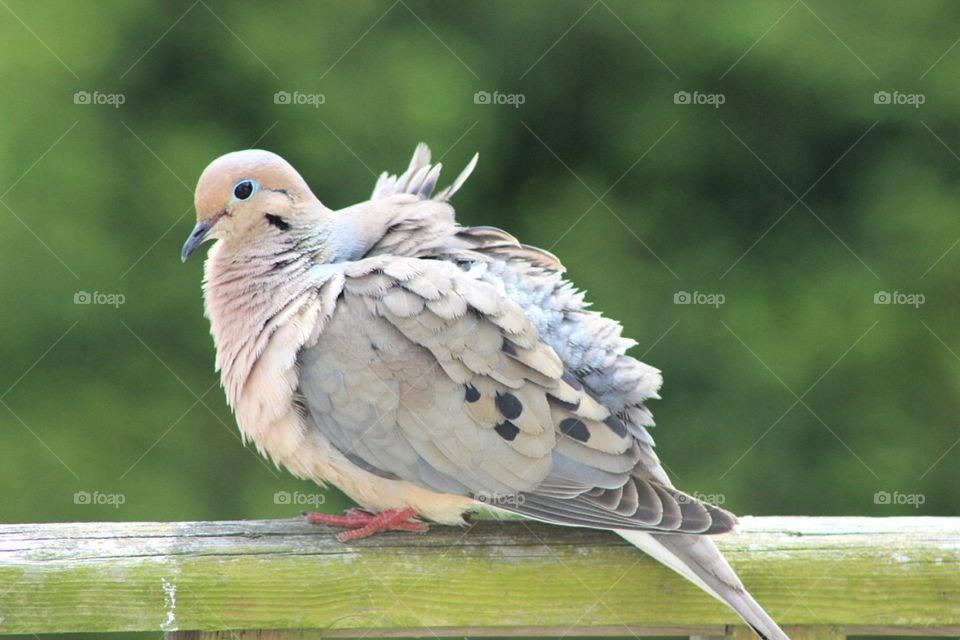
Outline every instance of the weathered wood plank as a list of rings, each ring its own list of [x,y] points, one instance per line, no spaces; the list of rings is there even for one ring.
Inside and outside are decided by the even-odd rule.
[[[394,632],[376,631],[368,635],[359,634],[355,631],[294,629],[202,631],[180,631],[165,633],[165,640],[319,640],[331,638],[429,638],[505,637],[533,637],[542,636],[558,638],[573,637],[569,627],[539,627],[498,628],[495,633],[490,627],[474,628],[431,628],[399,629]],[[633,635],[638,637],[651,636],[690,636],[692,640],[697,633],[707,631],[721,635],[708,636],[717,640],[726,640],[723,626],[651,626],[634,629]],[[607,628],[591,628],[591,635],[625,637],[628,631],[622,626]],[[756,636],[751,633],[749,638],[743,636],[742,640],[756,640]]]
[[[738,621],[722,606],[611,534],[522,523],[483,522],[470,529],[436,528],[426,535],[386,534],[348,545],[337,543],[326,529],[294,520],[198,523],[91,523],[0,526],[0,633],[145,630],[315,629],[300,636],[258,636],[266,638],[423,635],[426,626],[439,636],[486,635],[615,635],[666,634],[718,636]],[[744,518],[738,533],[716,539],[757,598],[782,624],[881,629],[896,633],[960,634],[960,518]]]

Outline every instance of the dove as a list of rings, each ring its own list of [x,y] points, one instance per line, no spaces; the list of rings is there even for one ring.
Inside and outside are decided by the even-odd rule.
[[[555,524],[613,531],[733,609],[762,639],[781,640],[788,638],[747,591],[709,536],[733,530],[736,517],[675,488],[660,464],[649,429],[654,423],[646,401],[659,398],[661,372],[627,355],[634,342],[622,336],[621,324],[589,309],[584,294],[569,281],[558,258],[495,227],[458,225],[449,201],[476,168],[476,155],[448,188],[436,191],[441,169],[421,143],[405,173],[380,176],[370,200],[336,211],[326,208],[295,169],[279,155],[259,149],[229,153],[214,160],[200,175],[195,194],[197,222],[181,251],[184,261],[206,241],[215,240],[204,265],[204,307],[216,348],[215,365],[244,441],[298,477],[337,486],[360,506],[341,515],[308,513],[308,521],[343,527],[342,542],[389,530],[423,532],[430,523],[461,526],[472,511],[505,514]]]

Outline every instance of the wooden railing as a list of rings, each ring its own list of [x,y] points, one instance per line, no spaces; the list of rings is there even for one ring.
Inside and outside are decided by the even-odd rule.
[[[629,636],[650,635],[751,637],[729,610],[610,533],[521,523],[483,522],[467,529],[436,527],[428,534],[383,534],[351,544],[337,543],[328,529],[293,520],[180,523],[79,523],[0,526],[0,633],[166,631],[168,639],[261,638],[531,636]],[[865,635],[960,635],[960,518],[744,518],[738,532],[716,539],[753,594],[795,639]]]

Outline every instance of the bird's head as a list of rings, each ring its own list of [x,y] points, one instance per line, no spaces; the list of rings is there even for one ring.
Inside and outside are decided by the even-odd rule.
[[[218,239],[237,244],[258,243],[271,240],[282,241],[284,234],[296,233],[297,228],[310,223],[309,217],[324,209],[297,171],[279,155],[263,150],[244,150],[223,155],[208,165],[199,178],[195,193],[197,223],[182,248],[181,257],[184,262],[206,239]]]

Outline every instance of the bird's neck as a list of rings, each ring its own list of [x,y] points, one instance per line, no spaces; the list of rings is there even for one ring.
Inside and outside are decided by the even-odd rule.
[[[204,291],[205,313],[211,322],[211,331],[217,350],[216,363],[231,406],[235,407],[248,375],[268,342],[277,317],[302,304],[309,291],[319,283],[312,271],[316,264],[314,254],[293,249],[265,253],[262,246],[250,252],[221,242],[211,248],[205,267]]]

